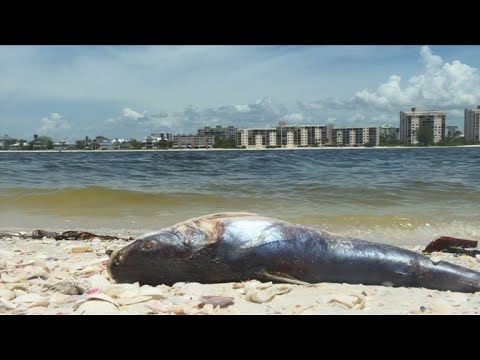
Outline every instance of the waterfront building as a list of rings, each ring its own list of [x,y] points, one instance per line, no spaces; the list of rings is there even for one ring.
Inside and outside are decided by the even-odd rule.
[[[465,139],[476,142],[480,142],[480,105],[478,105],[476,109],[465,109],[464,114],[464,133]]]
[[[430,110],[423,110],[417,107],[413,107],[410,112],[400,112],[400,140],[408,144],[418,144],[417,136],[419,129],[425,129],[431,133],[433,137],[433,142],[437,143],[445,139],[445,128],[446,116],[445,112]]]
[[[215,143],[214,135],[210,134],[211,135],[185,135],[177,135],[173,136],[174,148],[212,148]]]
[[[218,137],[223,140],[235,140],[237,135],[237,128],[233,126],[221,126],[219,125],[215,127],[205,127],[202,129],[198,129],[198,131],[197,135],[200,136],[211,135],[214,137]]]

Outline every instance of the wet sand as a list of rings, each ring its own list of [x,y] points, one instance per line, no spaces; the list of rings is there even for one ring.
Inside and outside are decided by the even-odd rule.
[[[0,240],[0,314],[224,314],[420,314],[480,314],[480,292],[473,294],[437,291],[418,288],[394,288],[390,287],[324,283],[304,285],[262,283],[254,280],[241,283],[208,284],[190,283],[178,283],[170,287],[163,285],[154,287],[135,284],[116,284],[110,279],[106,270],[107,258],[106,251],[125,246],[130,242],[121,240],[107,241],[96,239],[88,241],[57,241],[53,239],[31,240],[13,236]],[[480,272],[480,259],[463,255],[435,253],[430,255]],[[420,252],[422,246],[407,248]]]

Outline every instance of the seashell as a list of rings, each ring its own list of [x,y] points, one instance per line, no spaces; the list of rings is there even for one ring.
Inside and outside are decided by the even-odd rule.
[[[26,291],[19,289],[13,289],[12,291],[15,293],[16,297],[22,296],[23,295],[28,294],[28,291]]]
[[[138,296],[138,289],[139,287],[137,282],[135,286],[135,284],[110,284],[110,285],[104,292],[110,296],[115,297],[122,297],[123,294],[129,291],[133,293],[135,290],[135,296]]]
[[[107,279],[102,276],[98,274],[96,274],[91,276],[88,280],[89,283],[92,288],[97,288],[103,291],[106,291],[111,285],[111,284]]]
[[[103,293],[99,292],[92,292],[88,294],[88,291],[81,296],[85,299],[80,300],[79,302],[94,300],[100,300],[104,301],[109,302],[117,306],[118,306],[118,303],[111,297]]]
[[[153,298],[150,296],[136,296],[138,297],[126,298],[121,298],[117,299],[117,303],[120,305],[130,305],[140,303],[151,300]]]
[[[90,300],[92,301],[87,301],[81,304],[78,309],[73,313],[83,315],[92,315],[96,314],[98,315],[102,314],[104,315],[111,314],[115,314],[119,312],[118,308],[113,303],[105,301],[97,300]]]
[[[13,302],[17,304],[26,303],[36,303],[41,302],[47,300],[47,298],[46,298],[34,293],[26,293],[28,294],[21,295],[16,297],[13,301]]]
[[[7,311],[16,309],[16,307],[17,305],[10,302],[1,298],[0,299],[0,309],[3,309],[7,310]]]
[[[211,305],[215,307],[219,306],[220,308],[224,308],[234,304],[234,298],[232,297],[218,296],[202,296],[200,299],[201,302],[200,305],[201,308],[206,306],[207,305]]]
[[[176,315],[184,315],[185,313],[182,305],[178,304],[174,305],[170,305],[170,307],[169,311]]]
[[[147,305],[146,308],[150,310],[151,312],[156,313],[169,313],[170,311],[170,307],[172,306],[164,304],[159,301],[155,302],[155,303]]]
[[[0,277],[1,281],[5,283],[16,283],[21,281],[18,278],[11,276],[6,273],[2,273]]]
[[[274,295],[280,295],[288,293],[292,290],[292,286],[290,285],[285,284],[282,284],[275,286],[276,294]]]
[[[196,314],[200,314],[209,315],[215,312],[215,309],[213,304],[207,304]]]
[[[248,288],[246,289],[245,290],[245,300],[250,302],[259,303],[259,304],[267,302],[273,299],[276,294],[276,290],[273,288],[269,288],[265,290],[258,290],[254,288]]]
[[[0,289],[0,298],[4,299],[5,300],[11,300],[15,298],[15,293],[13,291],[6,289]]]
[[[347,295],[339,294],[330,299],[327,303],[332,304],[339,304],[344,306],[348,308],[352,308],[363,309],[365,306],[365,297],[362,295]]]
[[[58,292],[56,292],[51,295],[49,299],[49,302],[55,304],[63,304],[67,303],[68,295]]]
[[[149,296],[156,300],[163,299],[167,297],[160,288],[154,287],[147,285],[143,285],[145,286],[140,287],[137,294],[145,296]]]

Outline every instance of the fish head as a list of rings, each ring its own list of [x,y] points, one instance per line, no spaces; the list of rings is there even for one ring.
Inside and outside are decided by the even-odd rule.
[[[178,226],[153,233],[147,234],[125,247],[115,251],[110,256],[107,267],[110,277],[118,283],[131,283],[138,282],[141,284],[155,285],[164,284],[170,285],[189,278],[190,265],[189,260],[195,252],[208,242],[208,234],[204,232],[200,229],[186,226]]]

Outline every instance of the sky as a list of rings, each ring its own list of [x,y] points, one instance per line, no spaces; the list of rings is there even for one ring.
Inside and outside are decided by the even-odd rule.
[[[337,126],[377,126],[388,123],[399,127],[399,112],[417,106],[427,109],[444,110],[447,114],[447,125],[458,125],[463,132],[463,110],[480,104],[480,46],[363,46],[217,46],[103,46],[0,46],[0,134],[31,139],[34,134],[72,140],[101,135],[110,138],[142,138],[154,132],[193,133],[203,126],[272,127],[282,120],[290,124],[320,124],[333,123]]]

